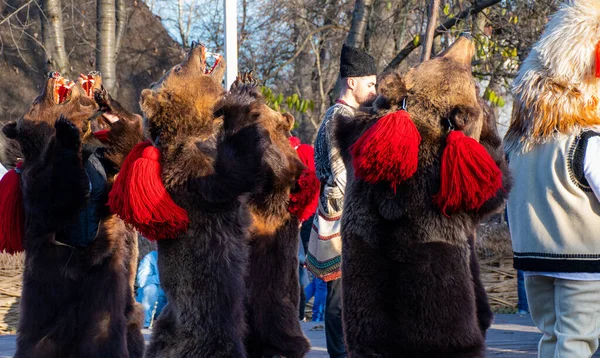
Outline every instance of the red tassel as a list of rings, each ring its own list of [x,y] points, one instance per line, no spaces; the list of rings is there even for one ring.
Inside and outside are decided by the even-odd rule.
[[[107,143],[108,142],[109,134],[110,130],[104,129],[106,130],[100,130],[93,133],[94,136],[103,143]]]
[[[598,42],[595,49],[595,66],[596,64],[595,76],[598,78],[600,78],[600,42]]]
[[[163,185],[161,175],[160,152],[147,141],[135,146],[125,160],[111,190],[108,203],[112,212],[117,214],[126,222],[134,226],[142,235],[151,240],[156,240],[168,238],[174,238],[186,231],[189,224],[189,219],[186,211],[175,204]]]
[[[402,110],[386,115],[380,119],[362,135],[350,149],[353,156],[353,164],[356,176],[369,183],[389,182],[393,188],[412,176],[416,172],[418,164],[418,153],[421,137],[416,127],[410,118],[408,112]]]
[[[289,142],[292,147],[293,148],[297,150],[298,148],[301,144],[301,142],[299,138],[292,136],[289,138]]]
[[[290,194],[290,202],[287,210],[292,214],[297,216],[300,222],[303,222],[310,218],[316,211],[318,205],[320,185],[320,182],[313,170],[306,168],[302,173],[297,183],[299,190]]]
[[[12,254],[24,251],[23,246],[23,240],[25,225],[25,215],[21,188],[20,187],[20,171],[22,164],[20,161],[17,165],[17,170],[13,169],[7,172],[0,181],[0,252],[6,252]]]
[[[498,190],[502,188],[502,173],[493,159],[483,146],[472,138],[465,136],[461,131],[451,131],[446,139],[447,145],[442,155],[441,170],[441,183],[440,192],[434,196],[435,203],[441,208],[444,215],[448,216],[447,212],[455,212],[459,210],[477,210],[488,200],[496,194]]]

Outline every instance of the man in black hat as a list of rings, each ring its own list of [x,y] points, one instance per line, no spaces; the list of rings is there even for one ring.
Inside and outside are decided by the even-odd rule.
[[[317,277],[327,282],[327,292],[325,318],[325,328],[328,354],[333,358],[347,357],[344,343],[341,314],[341,218],[346,181],[346,170],[338,147],[333,136],[332,119],[339,114],[349,117],[353,116],[356,109],[362,105],[369,105],[376,98],[376,71],[375,60],[364,51],[344,45],[342,49],[340,71],[342,86],[340,96],[335,105],[328,109],[319,129],[315,144],[315,158],[316,172],[321,182],[321,191],[318,212],[315,217],[309,243],[307,265],[308,269]]]

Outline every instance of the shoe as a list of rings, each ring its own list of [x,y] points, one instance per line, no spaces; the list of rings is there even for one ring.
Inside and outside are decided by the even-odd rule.
[[[314,327],[309,330],[313,331],[323,331],[325,329],[324,325],[320,324],[313,326]]]
[[[525,310],[519,309],[517,313],[520,315],[529,315],[529,312]]]

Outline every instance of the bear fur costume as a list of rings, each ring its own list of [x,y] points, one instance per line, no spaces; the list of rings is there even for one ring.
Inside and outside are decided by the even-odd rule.
[[[235,117],[238,124],[252,119],[268,132],[272,142],[264,149],[261,173],[257,173],[260,184],[250,196],[248,202],[252,219],[249,242],[250,250],[247,284],[247,303],[248,333],[246,338],[247,356],[259,358],[265,356],[281,355],[289,358],[302,357],[310,350],[310,344],[303,334],[298,318],[298,309],[300,293],[298,274],[299,219],[288,212],[290,192],[294,189],[302,171],[306,168],[289,142],[289,133],[294,124],[294,117],[288,114],[283,115],[268,107],[256,86],[257,82],[250,74],[245,74],[242,78],[249,83],[239,83],[241,90],[234,90],[238,86],[238,81],[232,85],[232,93],[225,102],[223,109],[225,117]]]
[[[7,170],[16,167],[17,163],[22,157],[20,149],[17,141],[8,138],[0,131],[0,164],[4,166]]]
[[[218,62],[214,68],[207,68],[205,47],[194,43],[184,61],[170,70],[156,83],[141,92],[141,107],[145,116],[146,128],[155,147],[161,152],[162,180],[167,191],[176,204],[187,211],[189,224],[186,232],[176,237],[157,240],[160,283],[166,294],[168,302],[155,324],[151,340],[146,353],[146,357],[245,357],[244,337],[246,331],[244,301],[246,270],[248,263],[248,231],[251,221],[244,195],[254,189],[261,163],[263,148],[269,142],[268,135],[250,122],[241,127],[234,124],[228,116],[222,116],[222,108],[225,92],[221,84],[225,61]]]
[[[27,113],[16,122],[10,122],[2,128],[6,137],[18,140],[24,159],[21,175],[21,186],[26,218],[26,227],[23,245],[25,250],[25,268],[15,357],[61,358],[66,357],[143,357],[144,341],[141,329],[143,322],[143,308],[133,300],[133,282],[137,260],[137,234],[121,220],[108,212],[106,205],[108,191],[120,165],[120,160],[141,137],[141,117],[124,112],[116,114],[120,121],[110,124],[109,145],[103,145],[90,132],[90,119],[100,115],[98,104],[93,99],[93,89],[84,90],[80,81],[69,90],[67,81],[57,73],[52,73],[41,93],[34,101]],[[92,222],[98,224],[95,234],[87,230],[92,241],[83,246],[74,244],[80,241],[79,232],[71,230],[78,225],[81,215],[92,215]],[[102,185],[91,187],[92,180],[88,173],[88,159],[96,154],[106,178]],[[94,72],[97,95],[104,98],[104,111],[110,112],[112,107],[120,107],[100,86],[101,77]],[[87,211],[93,196],[97,202],[91,214]]]
[[[494,118],[489,110],[484,108],[471,73],[470,63],[474,50],[473,42],[462,36],[451,47],[437,57],[410,70],[404,76],[394,73],[387,75],[380,83],[379,95],[371,108],[353,118],[336,118],[336,134],[348,170],[348,181],[342,225],[343,319],[348,357],[484,357],[484,335],[491,321],[491,313],[479,276],[473,244],[476,226],[485,216],[500,209],[510,188],[510,180]],[[355,177],[350,150],[351,145],[382,115],[399,110],[404,98],[411,118],[421,135],[416,173],[393,190],[388,183],[369,184]],[[460,211],[446,217],[432,199],[440,189],[441,155],[444,149],[450,121],[455,128],[480,141],[501,170],[503,187],[477,211]]]

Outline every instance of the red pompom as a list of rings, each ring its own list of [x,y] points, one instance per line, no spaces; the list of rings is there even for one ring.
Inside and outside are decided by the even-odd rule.
[[[5,174],[0,181],[0,252],[4,251],[11,254],[23,251],[23,239],[25,227],[25,215],[21,188],[20,185],[20,170],[23,164],[19,162],[16,170],[12,169]]]
[[[596,66],[595,75],[597,78],[600,78],[600,42],[598,42],[595,49],[595,62]]]
[[[151,240],[157,240],[167,238],[174,238],[187,230],[189,219],[186,211],[175,204],[163,185],[161,176],[160,153],[158,149],[152,146],[150,142],[146,141],[135,146],[125,160],[111,190],[108,203],[112,212],[118,215],[126,222],[134,226],[142,235]]]
[[[466,136],[461,131],[451,131],[446,139],[447,145],[442,155],[441,168],[441,185],[440,192],[434,196],[434,201],[442,210],[445,216],[449,212],[454,212],[460,210],[477,210],[488,200],[493,197],[502,186],[502,173],[493,159],[483,146],[474,139]]]
[[[418,164],[418,153],[421,137],[416,127],[410,118],[408,112],[402,110],[388,114],[381,118],[364,133],[354,144],[350,149],[353,157],[353,164],[356,176],[369,183],[389,182],[393,188],[412,176],[416,172]]]
[[[298,148],[301,144],[301,142],[299,138],[292,136],[288,138],[290,139],[289,140],[291,147],[297,150]]]
[[[93,133],[94,136],[103,143],[107,143],[108,141],[110,130],[104,129],[106,130],[100,130]]]
[[[316,211],[318,205],[320,186],[320,182],[316,175],[315,171],[308,168],[305,168],[297,182],[298,189],[299,190],[290,194],[290,202],[287,210],[292,214],[297,216],[300,222],[303,222],[310,218]]]

